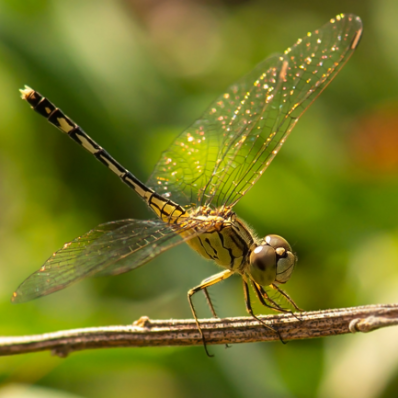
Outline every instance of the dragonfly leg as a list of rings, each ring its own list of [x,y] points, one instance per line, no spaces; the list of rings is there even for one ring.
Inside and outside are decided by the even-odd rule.
[[[258,285],[257,286],[260,290],[261,293],[264,298],[274,304],[276,308],[273,308],[279,312],[288,313],[295,317],[298,321],[302,320],[297,316],[290,310],[283,309],[283,308],[278,305],[275,301],[270,298],[268,294],[262,286]],[[299,311],[304,311],[300,309],[299,309],[291,298],[283,291],[277,287],[275,288],[272,286],[277,286],[272,284],[271,287],[272,287],[279,292],[286,298],[287,298],[289,302],[291,302],[294,307]]]
[[[303,309],[299,308],[290,296],[276,285],[277,284],[271,284],[271,287],[276,290],[288,300],[296,310],[300,312],[304,311]]]
[[[276,311],[277,311],[285,313],[289,313],[296,317],[298,319],[291,311],[283,309],[273,300],[272,300],[262,286],[258,284],[251,280],[253,288],[259,300],[263,305]],[[281,342],[285,345],[285,341],[282,338],[279,332],[278,333]],[[264,300],[266,300],[270,301],[272,305],[270,305]]]
[[[251,280],[252,285],[255,292],[261,304],[268,308],[281,312],[290,312],[286,310],[285,310],[278,305],[275,301],[270,298],[266,292],[262,287],[262,286]],[[268,304],[266,300],[267,300],[272,304]]]
[[[255,289],[258,289],[260,293],[264,300],[266,300],[272,304],[272,308],[268,304],[267,306],[279,312],[292,314],[292,311],[287,309],[283,308],[271,298],[262,286],[258,284],[254,285],[253,283],[253,286],[255,286]]]
[[[278,336],[281,342],[284,343],[284,342],[278,330],[277,330],[271,326],[268,325],[254,314],[251,306],[249,288],[248,283],[244,275],[242,275],[242,277],[244,293],[246,308],[247,312],[255,319],[262,324],[265,328],[270,330],[278,334]],[[260,300],[263,304],[263,301],[264,301],[265,306],[272,308],[272,307],[266,304],[264,300]],[[257,293],[256,289],[254,289],[256,291],[256,295]]]
[[[193,288],[188,291],[188,301],[194,318],[201,337],[206,354],[210,357],[214,356],[208,352],[206,341],[197,316],[192,300],[192,296],[199,291],[203,290],[206,297],[209,303],[212,312],[215,317],[217,317],[209,296],[207,290],[208,287],[213,285],[221,281],[226,279],[234,273],[234,272],[230,270],[225,271],[221,272],[203,280],[200,285]]]
[[[210,295],[207,289],[208,288],[205,288],[202,290],[204,294],[208,304],[211,310],[212,314],[214,318],[219,318],[216,313],[215,310],[213,303],[212,303]],[[230,345],[226,344],[225,343],[225,348],[230,348]]]
[[[207,289],[208,288],[203,288],[203,292],[207,302],[209,306],[211,311],[214,318],[218,318],[217,314],[216,314],[214,306],[211,300],[211,298]]]

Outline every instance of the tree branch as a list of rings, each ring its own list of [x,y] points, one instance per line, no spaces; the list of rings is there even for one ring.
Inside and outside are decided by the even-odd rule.
[[[54,354],[63,357],[75,351],[98,348],[129,347],[162,346],[180,346],[201,345],[202,341],[194,320],[151,320],[147,317],[141,317],[138,321],[126,326],[113,326],[76,329],[35,335],[16,337],[0,337],[0,356],[11,355],[49,350]],[[261,316],[258,317],[266,324],[277,330],[284,341],[322,337],[357,332],[369,332],[384,327],[398,324],[398,304],[387,304],[298,313]],[[217,344],[257,342],[279,340],[279,336],[251,317],[211,319],[199,320],[208,344]]]

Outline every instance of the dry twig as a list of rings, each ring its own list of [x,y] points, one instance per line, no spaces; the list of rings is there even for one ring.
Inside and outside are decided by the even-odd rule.
[[[0,337],[0,356],[12,355],[39,351],[50,350],[56,355],[63,357],[74,351],[97,348],[130,347],[161,346],[180,346],[201,345],[202,341],[194,320],[151,320],[146,317],[142,317],[132,325],[99,327],[61,331],[36,335],[16,337]],[[278,330],[284,341],[322,337],[341,334],[360,332],[369,332],[384,327],[398,324],[398,304],[388,304],[386,305],[373,305],[349,308],[276,315],[259,316],[265,323]],[[279,340],[278,335],[265,327],[257,321],[249,317],[239,318],[209,319],[200,320],[207,344],[243,343]]]

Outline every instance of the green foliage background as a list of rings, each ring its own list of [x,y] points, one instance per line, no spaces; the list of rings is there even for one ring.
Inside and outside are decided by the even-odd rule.
[[[100,223],[125,218],[147,218],[151,215],[135,195],[99,163],[34,113],[19,98],[18,90],[26,83],[51,99],[124,165],[145,182],[160,155],[176,135],[196,119],[221,91],[272,52],[280,52],[340,12],[351,12],[363,17],[364,35],[359,48],[340,74],[308,111],[264,176],[235,209],[261,235],[276,233],[286,236],[299,256],[298,266],[286,289],[301,307],[311,310],[398,301],[398,51],[398,4],[395,0],[333,1],[276,1],[44,0],[0,0],[0,335],[24,335],[73,328],[130,323],[144,315],[154,318],[191,318],[185,291],[218,270],[185,247],[175,248],[144,267],[122,276],[86,280],[58,293],[26,304],[12,305],[9,300],[14,289],[59,247]],[[80,352],[62,360],[46,352],[0,359],[0,397],[219,397],[397,397],[398,387],[398,340],[396,327],[366,335],[344,336],[301,342],[235,345],[230,349],[210,347],[216,358],[208,359],[202,347],[184,348],[118,349]],[[245,315],[240,278],[233,278],[211,290],[220,316]],[[210,316],[198,297],[201,317]],[[257,314],[264,310],[255,303]]]

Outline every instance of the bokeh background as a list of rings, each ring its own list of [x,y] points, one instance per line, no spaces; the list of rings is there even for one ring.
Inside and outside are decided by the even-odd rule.
[[[145,182],[160,155],[178,133],[195,120],[218,94],[269,54],[284,50],[309,31],[315,30],[339,12],[351,12],[363,17],[364,33],[361,44],[344,69],[306,113],[266,174],[235,209],[261,235],[278,232],[289,240],[299,257],[298,266],[286,289],[301,307],[312,310],[398,301],[398,1],[392,0],[335,1],[143,0],[0,0],[0,335],[24,335],[73,328],[130,323],[144,314],[154,319],[191,318],[185,291],[218,270],[184,246],[173,249],[138,270],[120,276],[85,280],[61,292],[26,304],[12,305],[9,300],[14,288],[66,242],[104,222],[126,218],[147,218],[152,216],[141,201],[108,170],[38,116],[19,97],[18,89],[26,83],[50,98],[125,166]],[[398,330],[394,327],[367,335],[352,335],[298,342],[236,345],[226,351],[223,347],[209,347],[216,357],[208,359],[202,347],[119,349],[78,352],[63,360],[46,352],[0,359],[0,397],[217,397],[396,397],[398,393]],[[221,316],[245,315],[240,278],[232,278],[210,291]],[[201,317],[210,315],[197,297]],[[255,312],[264,313],[263,308],[255,304]]]

